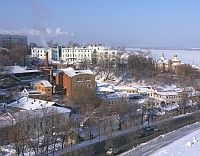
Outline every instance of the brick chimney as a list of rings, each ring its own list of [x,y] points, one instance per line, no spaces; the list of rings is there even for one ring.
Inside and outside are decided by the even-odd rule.
[[[48,52],[46,52],[46,69],[48,69],[49,63],[48,56]]]

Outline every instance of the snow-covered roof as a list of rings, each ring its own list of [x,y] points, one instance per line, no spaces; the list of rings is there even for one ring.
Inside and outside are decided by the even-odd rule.
[[[127,93],[123,92],[113,92],[115,93],[111,93],[102,95],[97,95],[100,97],[104,99],[116,99],[124,97],[127,97],[128,99],[128,97]]]
[[[144,93],[153,91],[152,90],[152,88],[150,87],[139,87],[138,90],[139,93]]]
[[[47,80],[36,80],[29,83],[36,84],[42,83],[47,87],[52,87],[51,83]]]
[[[98,92],[110,92],[110,93],[114,92],[114,89],[112,88],[107,87],[109,88],[106,87],[99,87],[95,90]]]
[[[173,91],[169,91],[167,92],[157,92],[157,94],[165,96],[172,96],[175,95],[173,96],[178,95],[178,93]]]
[[[12,74],[23,73],[27,73],[38,72],[42,72],[39,70],[31,70],[33,69],[29,70],[26,70],[25,68],[18,66],[10,66],[10,71],[8,72]]]
[[[180,107],[177,103],[172,103],[167,105],[166,104],[163,108],[162,106],[162,109],[165,110],[169,111]]]
[[[57,70],[53,70],[53,76],[57,76],[56,75],[62,72],[62,70],[58,69]]]
[[[36,99],[24,97],[20,99],[19,98],[19,102],[16,101],[10,104],[9,103],[9,107],[22,108],[20,109],[29,110],[33,110],[45,108],[51,107],[55,107],[56,106],[52,106],[56,103],[54,102],[47,101]],[[67,112],[71,112],[71,110],[67,108],[61,107],[57,107],[57,108],[61,114],[62,111],[62,113]]]
[[[96,92],[110,92],[111,93],[115,91],[113,85],[112,85],[108,83],[97,83],[96,86]]]
[[[75,70],[71,67],[67,67],[69,68],[61,69],[70,77],[71,77],[81,74],[90,74],[94,75],[94,73],[90,70],[89,69],[85,70]]]
[[[52,87],[52,84],[47,80],[43,80],[39,83],[43,83],[45,87]]]
[[[137,88],[136,87],[124,86],[114,86],[114,89],[117,90],[137,90]]]

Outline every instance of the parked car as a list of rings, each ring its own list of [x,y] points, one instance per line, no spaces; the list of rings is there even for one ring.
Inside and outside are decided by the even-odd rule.
[[[139,138],[147,136],[147,133],[143,131],[140,131],[138,136]]]
[[[160,131],[161,131],[165,128],[158,127],[155,127],[154,130],[155,132]]]
[[[144,130],[150,131],[148,130],[153,130],[154,128],[150,126],[148,126],[144,128],[146,129]]]
[[[120,151],[117,149],[109,149],[106,153],[107,155],[111,155],[114,154],[114,155],[118,153]]]

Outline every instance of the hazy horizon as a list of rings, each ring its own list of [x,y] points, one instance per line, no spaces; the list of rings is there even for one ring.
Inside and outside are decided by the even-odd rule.
[[[200,1],[196,0],[187,1],[189,0],[154,0],[150,1],[144,0],[128,0],[124,1],[114,0],[109,1],[105,0],[98,1],[98,0],[75,1],[65,0],[53,1],[43,0],[18,0],[1,0],[0,11],[1,20],[0,21],[0,33],[17,34],[25,34],[28,38],[28,42],[34,42],[40,45],[44,45],[48,41],[52,40],[61,44],[65,45],[70,41],[76,42],[80,44],[93,43],[101,43],[105,45],[123,45],[127,47],[200,47],[200,33],[199,29],[200,25],[199,11],[200,5]]]

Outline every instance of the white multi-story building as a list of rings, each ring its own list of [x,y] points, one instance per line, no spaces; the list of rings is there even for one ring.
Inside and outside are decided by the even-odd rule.
[[[10,49],[12,45],[18,45],[27,46],[27,36],[21,35],[4,34],[0,34],[0,47],[6,48]]]
[[[84,47],[68,47],[62,48],[61,54],[59,58],[60,60],[70,62],[81,62],[85,61],[92,62],[92,61],[95,57],[95,50],[91,47],[87,46],[87,47],[82,46]]]
[[[48,56],[49,60],[55,60],[53,61],[58,60],[59,56],[58,58],[58,53],[57,49],[53,48],[35,48],[35,47],[31,49],[31,53],[32,57],[36,57],[41,59],[44,60],[46,59],[46,54],[48,51]]]
[[[87,62],[96,64],[98,60],[99,57],[102,56],[112,58],[112,60],[114,60],[116,55],[117,55],[118,51],[113,49],[109,47],[107,47],[100,45],[93,44],[89,45],[80,47],[66,47],[58,46],[56,50],[56,48],[32,48],[31,51],[32,57],[37,57],[43,60],[47,59],[46,58],[45,55],[47,51],[49,55],[49,60],[58,60],[60,61],[73,63],[78,62]]]

